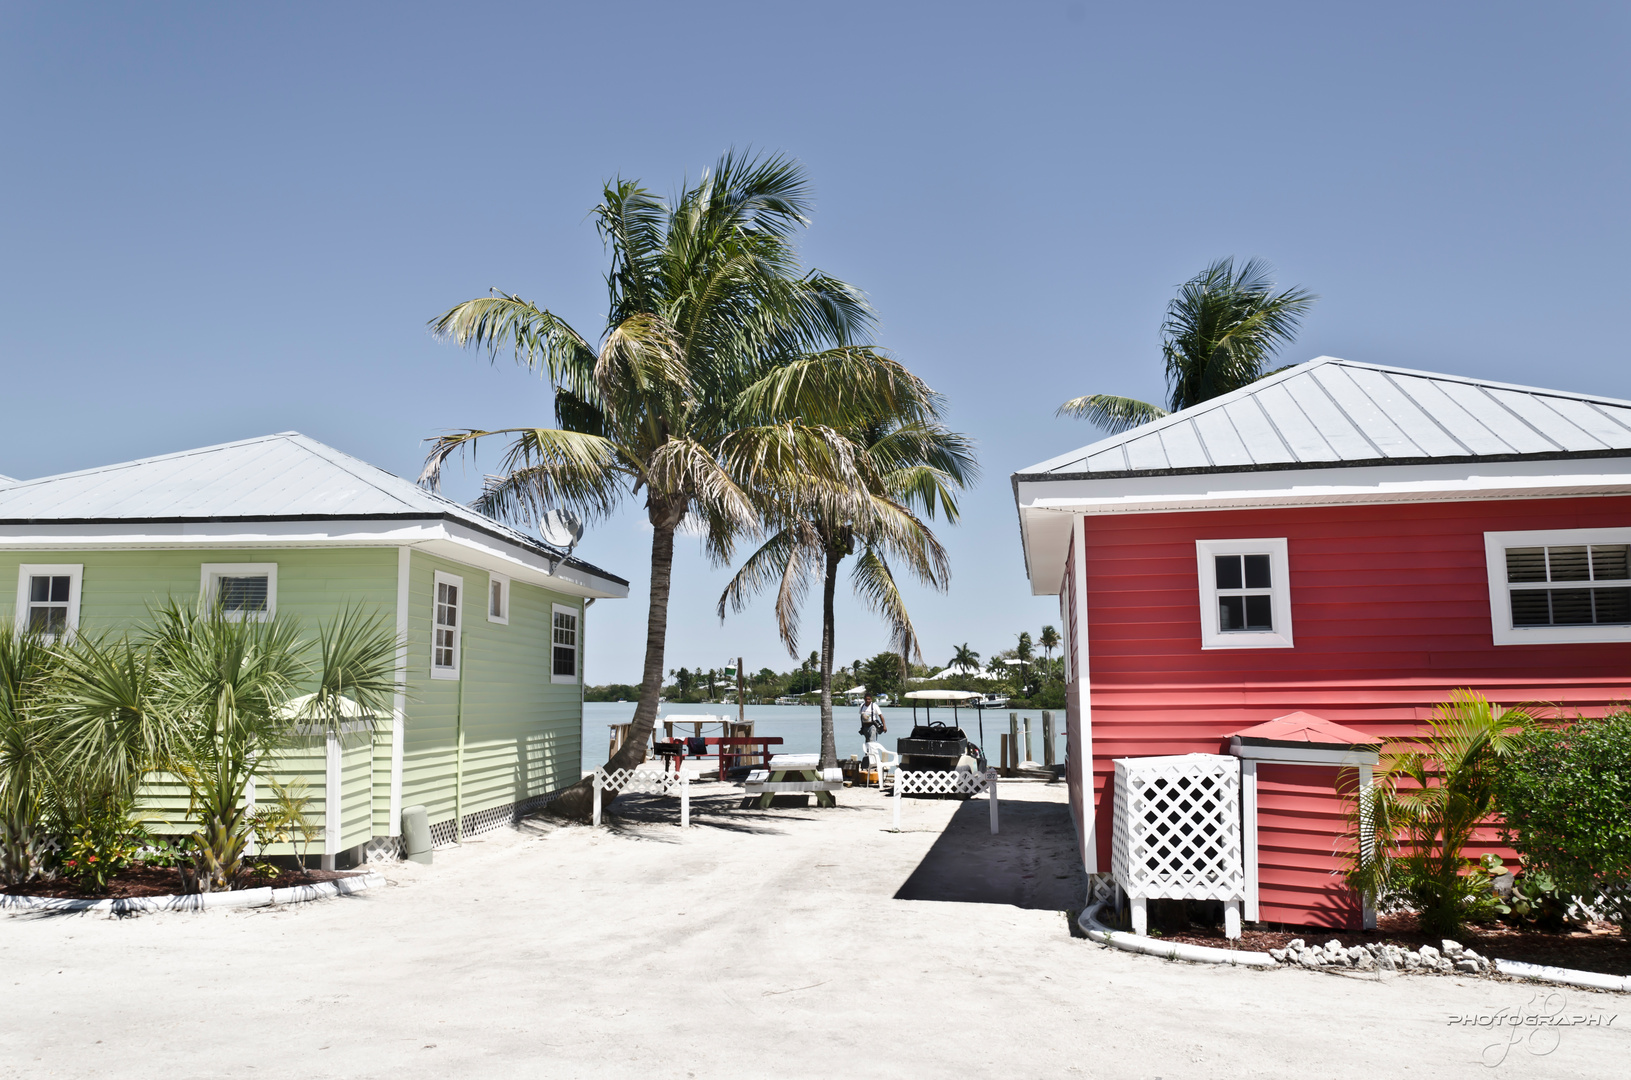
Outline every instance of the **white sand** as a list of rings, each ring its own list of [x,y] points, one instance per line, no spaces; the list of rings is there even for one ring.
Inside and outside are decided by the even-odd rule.
[[[1609,1027],[1574,1027],[1509,1047],[1500,1068],[1486,1069],[1479,1056],[1500,1034],[1446,1023],[1448,1015],[1520,1009],[1535,992],[1525,984],[1441,977],[1359,977],[1192,966],[1116,952],[1070,936],[1062,911],[1079,893],[1060,785],[1005,784],[1007,830],[995,840],[985,833],[985,804],[908,800],[904,832],[889,833],[888,803],[871,792],[844,791],[838,808],[740,812],[727,795],[700,801],[700,827],[681,833],[674,801],[627,799],[624,819],[607,829],[549,827],[495,833],[437,856],[435,866],[390,868],[391,887],[364,896],[277,910],[148,916],[120,921],[94,916],[0,918],[0,1076],[285,1077],[726,1077],[741,1076],[1176,1077],[1625,1076],[1631,1044],[1631,998],[1566,990],[1566,1013],[1617,1017]]]

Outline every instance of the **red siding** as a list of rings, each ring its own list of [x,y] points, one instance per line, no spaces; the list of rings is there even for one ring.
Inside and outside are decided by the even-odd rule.
[[[1561,705],[1565,712],[1599,713],[1614,703],[1631,700],[1631,644],[1493,646],[1483,536],[1486,531],[1631,526],[1631,497],[1604,497],[1096,516],[1086,517],[1087,591],[1093,749],[1100,863],[1108,866],[1112,806],[1107,789],[1114,757],[1221,751],[1225,734],[1299,709],[1382,736],[1410,733],[1456,687],[1470,686],[1503,703],[1542,702]],[[1201,650],[1195,540],[1287,537],[1295,649]]]
[[[1089,773],[1083,762],[1078,680],[1081,674],[1076,658],[1078,597],[1074,557],[1075,543],[1073,538],[1067,549],[1063,588],[1067,609],[1064,621],[1066,633],[1065,648],[1069,680],[1066,689],[1066,728],[1065,769],[1071,814],[1076,830],[1078,849],[1086,865],[1088,859],[1087,836],[1083,820],[1084,808],[1087,804],[1084,794],[1084,779]]]
[[[1359,930],[1362,912],[1358,899],[1339,876],[1343,868],[1343,838],[1346,832],[1345,807],[1335,788],[1339,770],[1334,767],[1261,763],[1257,766],[1259,899],[1261,921]]]

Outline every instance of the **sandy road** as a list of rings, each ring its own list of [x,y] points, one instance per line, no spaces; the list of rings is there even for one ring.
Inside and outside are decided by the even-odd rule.
[[[1497,1030],[1448,1024],[1448,1016],[1556,1008],[1519,983],[1440,977],[1345,977],[1297,971],[1258,972],[1184,965],[1116,952],[1070,936],[1063,913],[1080,892],[1059,785],[1004,785],[1004,833],[988,837],[984,804],[908,800],[903,832],[890,833],[888,803],[869,792],[843,792],[839,808],[742,811],[724,794],[698,802],[700,827],[681,833],[672,803],[631,804],[614,827],[508,830],[438,855],[435,866],[390,868],[391,887],[359,897],[278,910],[137,917],[0,917],[0,1077],[727,1077],[744,1076],[1173,1077],[1626,1076],[1631,1070],[1631,998],[1566,990],[1561,1010],[1610,1025],[1523,1030],[1512,1046]]]

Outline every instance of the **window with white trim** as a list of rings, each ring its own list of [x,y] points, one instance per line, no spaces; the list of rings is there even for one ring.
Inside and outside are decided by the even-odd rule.
[[[463,582],[461,577],[437,571],[434,575],[433,598],[431,677],[439,679],[459,679],[462,622],[460,616]]]
[[[488,586],[488,621],[507,625],[509,621],[510,587],[510,579],[504,575],[490,574]]]
[[[552,604],[552,683],[577,683],[579,672],[579,612],[577,608]]]
[[[25,564],[20,567],[15,621],[18,632],[33,632],[53,640],[71,636],[78,626],[83,565],[79,564]]]
[[[276,613],[277,563],[256,563],[252,564],[201,564],[201,594],[210,605],[218,605],[227,618],[235,621],[247,618],[264,622]]]
[[[1256,648],[1293,648],[1287,545],[1285,537],[1241,540],[1197,540],[1198,578],[1200,586],[1200,612],[1203,649]]]
[[[1492,634],[1495,644],[1612,642],[1631,640],[1631,529],[1583,529],[1540,532],[1486,533],[1486,557],[1490,582]]]

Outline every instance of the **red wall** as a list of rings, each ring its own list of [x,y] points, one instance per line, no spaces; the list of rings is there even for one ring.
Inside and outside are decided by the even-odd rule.
[[[1453,688],[1471,686],[1500,703],[1556,703],[1567,713],[1599,714],[1616,702],[1631,701],[1631,644],[1493,646],[1483,532],[1631,526],[1631,498],[1611,497],[1176,513],[1086,517],[1088,641],[1099,866],[1108,867],[1113,809],[1106,789],[1115,757],[1224,751],[1225,734],[1299,709],[1382,736],[1410,733]],[[1295,649],[1201,650],[1195,540],[1285,536],[1288,548]]]
[[[1330,766],[1263,763],[1257,766],[1259,918],[1263,922],[1311,925],[1360,930],[1362,913],[1358,898],[1339,875],[1345,866],[1343,837],[1347,826],[1345,807],[1335,788],[1339,769]]]

